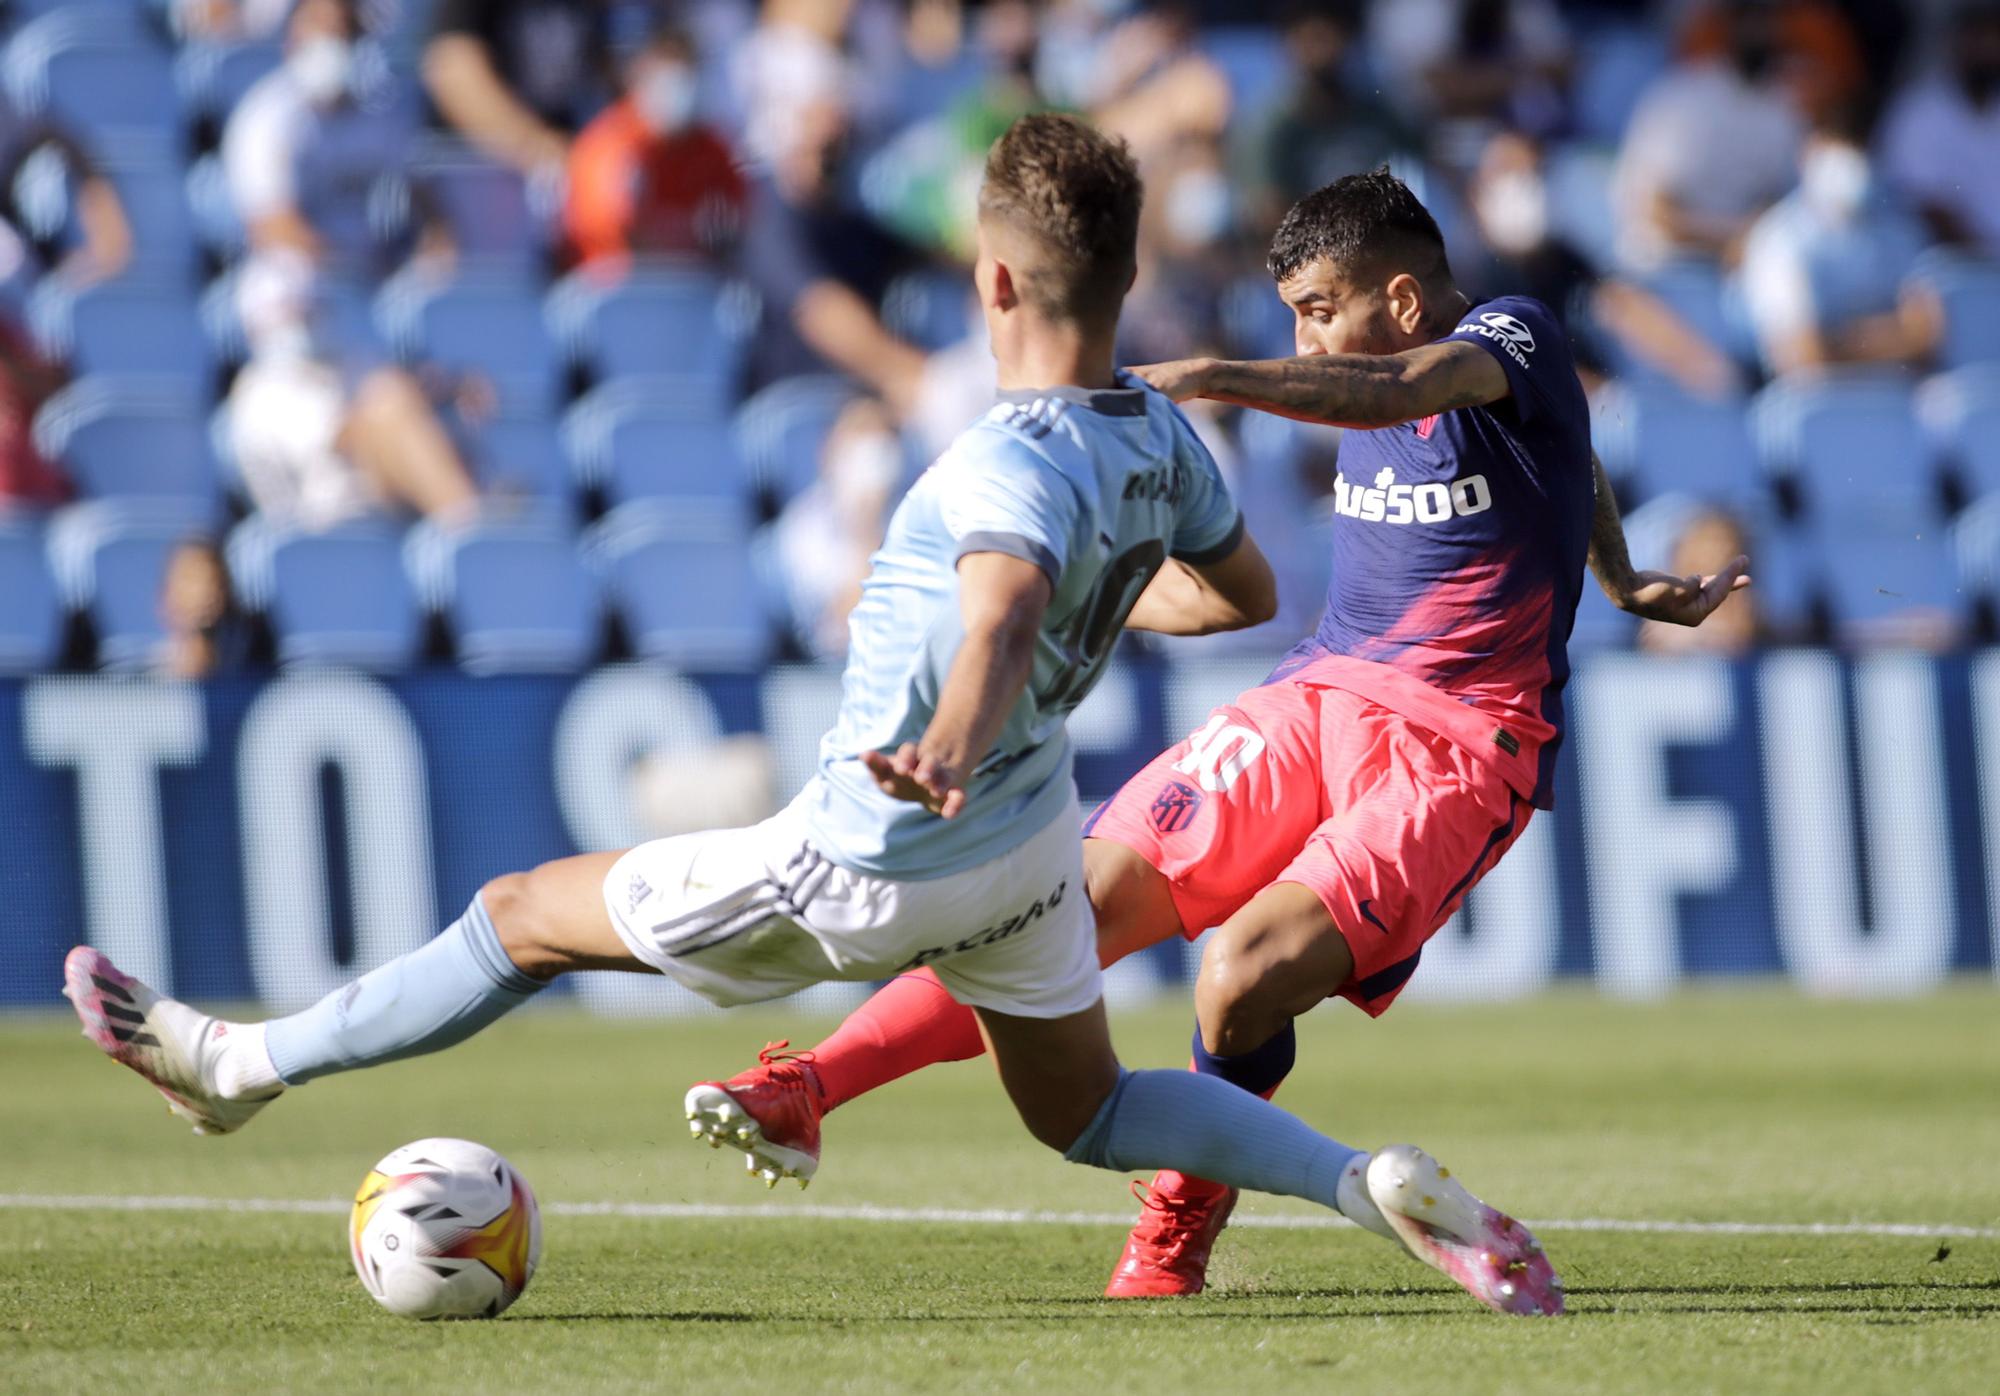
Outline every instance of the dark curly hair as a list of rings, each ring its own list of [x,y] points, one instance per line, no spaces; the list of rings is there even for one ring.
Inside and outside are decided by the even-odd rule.
[[[1289,209],[1275,232],[1266,267],[1274,280],[1284,281],[1313,261],[1328,259],[1349,278],[1381,272],[1408,272],[1427,284],[1451,277],[1444,242],[1435,219],[1401,180],[1384,166],[1368,172],[1345,176],[1305,196]]]

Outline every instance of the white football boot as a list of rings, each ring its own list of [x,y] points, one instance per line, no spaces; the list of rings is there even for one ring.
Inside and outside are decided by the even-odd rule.
[[[1519,1222],[1478,1200],[1429,1154],[1413,1145],[1396,1145],[1377,1151],[1366,1167],[1366,1189],[1383,1218],[1413,1256],[1451,1278],[1483,1305],[1503,1314],[1532,1317],[1560,1315],[1564,1310],[1564,1288],[1540,1242]]]
[[[118,970],[102,952],[80,945],[65,958],[63,994],[70,999],[83,1026],[83,1034],[114,1060],[138,1073],[159,1090],[172,1113],[191,1123],[196,1134],[225,1134],[240,1128],[283,1089],[281,1085],[253,1099],[229,1099],[215,1085],[217,1063],[229,1035],[246,1029],[200,1013],[179,1001],[161,997],[144,984]]]

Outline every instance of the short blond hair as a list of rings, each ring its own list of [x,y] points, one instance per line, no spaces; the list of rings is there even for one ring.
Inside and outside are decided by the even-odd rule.
[[[1144,191],[1135,162],[1124,140],[1098,131],[1076,116],[1038,112],[1021,118],[993,145],[986,162],[979,206],[981,219],[1001,221],[1036,244],[1047,259],[1026,277],[1021,294],[1040,314],[1059,322],[1114,320],[1136,269],[1137,228]]]

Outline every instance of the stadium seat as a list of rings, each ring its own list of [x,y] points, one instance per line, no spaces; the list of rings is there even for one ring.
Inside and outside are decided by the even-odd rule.
[[[193,212],[188,202],[185,178],[177,163],[163,162],[132,165],[110,165],[106,171],[122,202],[133,232],[133,273],[150,276],[185,278],[196,268],[198,243]]]
[[[1571,98],[1578,132],[1586,140],[1605,147],[1616,147],[1642,94],[1670,60],[1670,45],[1657,28],[1639,24],[1623,23],[1598,26],[1583,39]]]
[[[47,459],[58,460],[83,495],[95,498],[173,498],[196,508],[215,508],[219,482],[210,451],[208,427],[199,414],[167,398],[116,395],[87,387],[58,394],[37,416],[34,430],[37,447]]]
[[[712,383],[718,402],[733,390],[741,356],[739,335],[730,328],[724,283],[701,269],[660,267],[641,270],[608,285],[589,272],[574,273],[551,291],[548,302],[549,325],[571,359],[586,366],[598,382],[635,375],[672,375]]]
[[[1942,252],[1930,254],[1920,275],[1935,289],[1943,304],[1946,326],[1939,359],[1946,369],[1985,363],[2000,363],[2000,265]]]
[[[1872,505],[1864,509],[1844,508],[1815,520],[1814,528],[1819,582],[1829,602],[1838,634],[1863,642],[1880,637],[1884,627],[1909,622],[1918,613],[1934,613],[1956,625],[1967,617],[1972,596],[1957,571],[1946,531],[1929,512],[1905,513]]]
[[[48,533],[48,558],[65,604],[90,616],[97,637],[99,664],[108,669],[144,668],[165,637],[157,606],[167,564],[175,548],[188,539],[208,536],[214,519],[208,510],[191,508],[181,501],[132,499],[88,502],[59,511]]]
[[[1293,313],[1277,295],[1269,278],[1262,275],[1249,275],[1231,282],[1223,291],[1220,301],[1220,314],[1223,331],[1233,351],[1248,358],[1289,357],[1295,352]]]
[[[1959,516],[1952,529],[1952,552],[1959,583],[1970,596],[1983,599],[1990,604],[2000,604],[2000,496],[1990,496],[1972,505]]]
[[[602,487],[612,505],[647,499],[675,499],[741,505],[750,495],[750,480],[739,458],[736,432],[726,417],[697,399],[693,401],[675,380],[622,380],[585,396],[568,414],[563,429],[568,454],[580,480]]]
[[[1285,96],[1293,81],[1282,37],[1274,25],[1232,24],[1202,28],[1196,41],[1200,53],[1220,69],[1229,85],[1232,109],[1238,120],[1253,122],[1273,104]]]
[[[1622,381],[1605,391],[1593,412],[1594,438],[1608,473],[1622,482],[1628,481],[1643,499],[1673,492],[1740,506],[1763,500],[1767,489],[1742,402],[1700,400],[1664,386]]]
[[[67,361],[75,375],[98,374],[129,375],[176,381],[200,397],[213,392],[216,365],[201,325],[199,304],[192,292],[174,283],[127,278],[74,291],[52,279],[42,283],[31,299],[30,318],[45,353]]]
[[[49,118],[94,149],[114,151],[136,137],[179,136],[182,108],[172,65],[163,47],[146,40],[143,17],[133,5],[67,5],[24,26],[5,50],[4,75],[10,98],[18,109],[30,115]]]
[[[376,300],[376,319],[384,337],[405,362],[432,362],[451,372],[476,374],[491,382],[503,406],[516,411],[544,411],[556,401],[561,385],[561,363],[544,323],[541,296],[533,284],[520,278],[474,275],[441,284],[418,272],[393,278]]]
[[[2000,493],[2000,363],[1969,366],[1930,379],[1917,392],[1917,413],[1941,460],[1972,498]]]
[[[849,381],[834,375],[802,375],[769,384],[738,408],[735,423],[737,445],[754,490],[781,505],[811,483],[818,473],[822,446],[836,419],[856,393]]]
[[[1808,511],[1841,512],[1879,506],[1903,512],[1935,507],[1938,479],[1932,451],[1916,420],[1910,387],[1901,377],[1869,373],[1839,373],[1794,382],[1782,380],[1761,391],[1752,407],[1752,423],[1759,454],[1769,474],[1794,481],[1805,494]]]
[[[269,585],[268,608],[280,663],[295,665],[343,665],[375,670],[400,670],[417,660],[422,640],[422,626],[416,602],[400,558],[398,537],[393,529],[376,523],[356,523],[320,534],[292,533],[274,535],[268,545]]]
[[[484,492],[549,506],[568,517],[575,505],[572,472],[557,427],[545,415],[502,415],[462,429],[461,443]]]
[[[609,514],[592,529],[585,546],[636,652],[687,669],[740,669],[758,666],[770,658],[773,636],[757,601],[746,526],[738,512],[649,502],[625,505]]]
[[[928,271],[909,273],[894,280],[883,297],[884,323],[899,337],[929,352],[944,349],[963,341],[972,330],[972,286],[967,276]]]
[[[1746,363],[1757,361],[1758,349],[1744,313],[1732,290],[1714,265],[1695,261],[1677,261],[1666,265],[1641,278],[1641,284],[1665,301],[1691,328],[1732,357]]]
[[[33,673],[51,666],[59,658],[64,620],[45,554],[45,542],[40,530],[26,521],[0,517],[0,673],[13,674]]]
[[[413,157],[411,181],[438,210],[450,229],[458,255],[465,264],[504,275],[522,276],[538,271],[551,237],[548,211],[539,207],[520,173],[490,161],[468,145],[442,137],[429,142]]]
[[[176,64],[176,78],[185,104],[190,113],[222,124],[251,87],[278,67],[283,57],[282,44],[272,39],[237,43],[189,42],[181,48]]]
[[[598,654],[602,619],[596,579],[582,561],[568,528],[543,520],[483,522],[451,533],[419,525],[409,550],[412,578],[427,604],[444,616],[454,637],[461,666],[473,673],[564,672],[586,667]],[[420,547],[415,536],[424,533],[433,536]]]

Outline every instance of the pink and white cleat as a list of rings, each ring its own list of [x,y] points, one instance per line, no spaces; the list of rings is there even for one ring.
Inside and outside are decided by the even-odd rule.
[[[1521,1223],[1478,1200],[1429,1154],[1412,1145],[1396,1145],[1377,1151],[1366,1169],[1367,1191],[1386,1221],[1412,1255],[1455,1281],[1478,1301],[1499,1313],[1526,1317],[1555,1316],[1565,1311],[1563,1285],[1539,1242]]]
[[[105,955],[89,946],[72,948],[64,963],[64,995],[70,999],[81,1022],[84,1036],[111,1058],[142,1076],[164,1096],[172,1113],[190,1123],[198,1134],[224,1134],[238,1129],[282,1091],[282,1085],[254,1099],[228,1099],[216,1088],[214,1066],[227,1034],[242,1027],[204,1015],[182,1003],[157,994],[140,981],[119,971]]]

